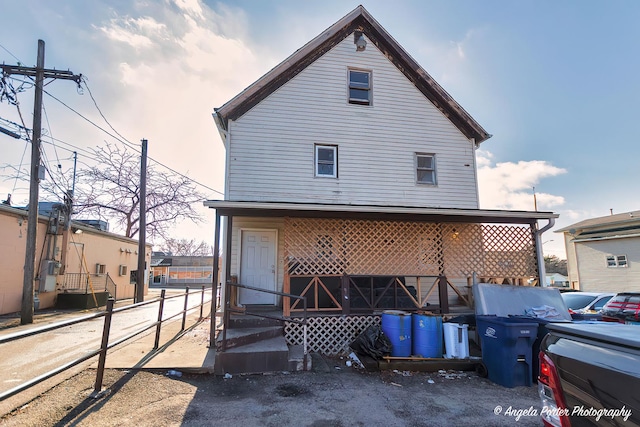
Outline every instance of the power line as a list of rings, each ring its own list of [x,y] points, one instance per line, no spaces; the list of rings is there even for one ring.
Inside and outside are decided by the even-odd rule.
[[[132,144],[128,146],[136,151],[139,148],[129,141],[116,130],[111,124],[103,113],[93,95],[88,85],[86,75],[82,80],[94,104],[94,105],[103,119],[107,124],[118,136],[122,138],[123,142],[125,141],[130,144]],[[224,196],[224,193],[209,187],[185,175],[162,163],[148,156],[148,159],[163,167],[180,176],[202,187],[219,194]]]
[[[4,46],[1,44],[0,43],[0,47],[4,50],[15,59],[19,62],[17,63],[21,63],[20,59],[18,58],[10,51]]]
[[[135,151],[138,151],[138,147],[136,146],[121,135],[111,125],[101,111],[87,84],[86,81],[83,80],[88,91],[94,103],[100,114],[111,129],[123,139],[121,139],[116,137],[107,131],[66,104],[46,91],[43,92],[55,99],[63,105],[84,119],[116,140]],[[221,195],[224,195],[224,193],[203,184],[184,174],[179,172],[155,159],[148,157],[149,160],[186,179],[202,187]]]
[[[108,125],[118,136],[116,136],[88,118],[58,98],[47,91],[43,89],[44,93],[52,98],[83,119],[87,122],[111,137],[115,140],[120,142],[127,147],[137,152],[140,148],[129,141],[113,128],[101,111],[85,80],[83,80],[93,102],[100,114]],[[224,193],[199,182],[192,178],[174,169],[151,157],[148,157],[149,160],[170,171],[177,175],[182,177],[204,188],[220,195],[224,195]]]
[[[118,132],[110,123],[102,112],[97,103],[88,85],[86,76],[82,80],[82,81],[87,90],[94,105],[99,113],[103,119],[112,130],[119,136],[124,140],[130,143],[127,139]]]
[[[52,132],[46,108],[44,102],[43,103],[43,110],[45,118],[47,124],[48,134],[47,136],[50,136],[52,139]],[[60,162],[55,143],[53,145],[56,158],[59,164]]]

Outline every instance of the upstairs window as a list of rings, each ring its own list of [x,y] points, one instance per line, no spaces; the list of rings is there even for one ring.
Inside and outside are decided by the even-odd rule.
[[[353,70],[349,70],[349,103],[363,105],[371,105],[371,71]]]
[[[626,255],[610,255],[606,256],[607,266],[607,267],[614,268],[623,268],[628,266],[627,258]]]
[[[425,184],[436,185],[435,155],[431,154],[422,154],[416,153],[416,160],[417,183],[421,184]]]
[[[337,146],[319,145],[315,145],[315,176],[320,177],[337,178]]]

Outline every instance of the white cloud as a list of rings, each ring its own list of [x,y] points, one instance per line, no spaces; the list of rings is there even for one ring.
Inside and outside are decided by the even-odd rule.
[[[565,169],[556,167],[546,161],[535,160],[531,161],[505,162],[494,164],[492,154],[479,149],[477,153],[478,176],[480,199],[480,206],[485,209],[530,210],[534,210],[533,187],[537,186],[543,179],[566,173]],[[563,197],[535,190],[538,210],[548,210],[563,205],[565,201]]]
[[[114,63],[119,64],[112,74],[121,90],[117,104],[127,108],[113,108],[109,115],[110,119],[117,124],[116,128],[131,132],[123,134],[131,139],[145,137],[149,140],[150,154],[183,172],[189,170],[192,177],[213,188],[222,189],[223,152],[211,116],[214,107],[219,107],[272,67],[272,61],[257,54],[243,41],[246,19],[243,12],[235,13],[226,7],[219,14],[198,0],[174,0],[176,7],[155,9],[153,5],[138,11],[141,16],[137,17],[122,13],[97,28],[108,38],[102,42],[107,45]],[[203,158],[216,165],[216,173],[212,175],[211,163],[202,163]],[[138,135],[142,129],[145,135]]]

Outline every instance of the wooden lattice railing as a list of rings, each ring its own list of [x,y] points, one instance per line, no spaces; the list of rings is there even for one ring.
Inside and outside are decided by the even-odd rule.
[[[342,294],[336,291],[336,283],[329,286],[326,282],[342,276],[384,276],[395,277],[398,282],[394,286],[406,294],[416,307],[424,307],[424,293],[412,294],[399,277],[443,277],[449,279],[468,279],[475,273],[476,277],[498,283],[527,284],[529,279],[537,277],[537,263],[533,230],[527,225],[480,224],[474,223],[435,223],[429,222],[346,219],[285,218],[284,237],[285,291],[307,296],[314,303],[309,305],[312,311],[343,311]],[[366,299],[361,290],[350,288],[349,294]],[[464,300],[465,296],[447,280],[450,287]],[[368,303],[373,307],[377,304],[371,295]],[[432,285],[427,293],[431,293],[436,288]],[[342,293],[349,286],[341,285]]]
[[[285,257],[288,267],[287,273],[292,276],[311,275],[399,275],[432,276],[442,275],[455,278],[469,277],[473,272],[482,277],[537,277],[537,264],[533,234],[530,226],[459,223],[437,223],[398,221],[297,218],[285,218]]]

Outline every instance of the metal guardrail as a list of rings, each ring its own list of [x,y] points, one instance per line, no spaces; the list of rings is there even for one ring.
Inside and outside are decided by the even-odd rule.
[[[303,370],[307,370],[308,347],[307,342],[307,297],[277,291],[273,291],[265,289],[235,283],[227,282],[225,292],[225,308],[223,318],[222,343],[221,352],[226,351],[226,344],[227,340],[226,335],[231,313],[242,313],[246,315],[271,319],[294,323],[298,323],[303,325]],[[251,312],[244,309],[242,310],[231,306],[230,289],[231,286],[270,294],[302,300],[303,304],[303,319],[269,315],[264,313]]]
[[[200,308],[199,320],[203,320],[203,313],[205,285],[201,290],[190,294],[188,286],[185,290],[185,293],[173,295],[167,297],[165,288],[161,292],[161,296],[154,299],[114,309],[115,301],[112,297],[108,299],[105,311],[65,321],[58,322],[24,331],[5,335],[0,337],[0,345],[13,341],[37,335],[102,317],[105,318],[100,348],[89,351],[82,356],[0,394],[1,401],[17,394],[98,355],[99,359],[94,390],[91,397],[96,398],[101,396],[106,358],[108,350],[152,328],[156,328],[155,340],[153,350],[158,349],[162,323],[182,315],[181,332],[185,329],[187,312]],[[111,343],[109,341],[111,322],[114,313],[119,313],[152,304],[159,302],[158,320]],[[163,320],[162,318],[165,300],[183,297],[185,301],[183,310]],[[193,295],[202,294],[200,304],[188,309],[187,305],[189,295]]]

